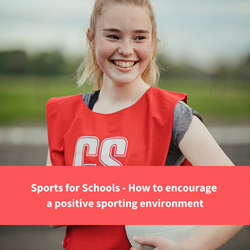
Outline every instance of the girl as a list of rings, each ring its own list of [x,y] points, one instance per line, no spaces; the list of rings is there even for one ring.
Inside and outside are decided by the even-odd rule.
[[[47,115],[49,146],[48,165],[85,165],[89,166],[102,165],[107,166],[144,165],[179,165],[186,158],[194,165],[232,165],[232,163],[219,147],[200,120],[200,115],[185,104],[187,98],[185,94],[169,92],[150,86],[157,83],[159,76],[158,68],[155,62],[155,57],[157,50],[157,40],[156,24],[152,8],[148,0],[96,0],[87,35],[89,46],[88,52],[82,75],[79,81],[80,86],[90,78],[96,91],[92,93],[60,98],[52,98],[47,104]],[[131,246],[127,239],[124,226],[68,226],[63,247],[68,250],[74,249],[129,249]],[[190,239],[191,243],[182,245],[164,241],[161,245],[162,249],[184,249],[190,246],[194,249],[200,249],[196,239],[204,239],[207,249],[214,249],[216,240],[216,247],[222,244],[240,229],[236,227],[217,227],[211,232],[202,226],[194,235],[199,235]],[[154,245],[154,242],[145,242],[139,238],[138,242]],[[216,238],[219,234],[223,234],[222,240]],[[155,245],[159,248],[158,241]]]

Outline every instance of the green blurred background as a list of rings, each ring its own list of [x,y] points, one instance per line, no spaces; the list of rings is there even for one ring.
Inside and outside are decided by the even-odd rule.
[[[0,52],[0,118],[0,125],[23,124],[41,124],[45,125],[46,118],[45,111],[45,105],[47,100],[52,97],[70,95],[92,91],[92,87],[88,84],[78,88],[76,84],[76,70],[81,61],[81,58],[64,58],[62,53],[58,51],[39,53],[34,57],[29,57],[25,51],[10,51]],[[189,98],[189,105],[201,113],[207,125],[250,125],[250,55],[245,57],[235,67],[230,67],[225,64],[218,65],[212,72],[208,73],[197,68],[192,67],[188,65],[177,65],[173,62],[164,60],[164,54],[158,54],[158,61],[162,69],[161,77],[158,86],[168,90],[187,93]]]

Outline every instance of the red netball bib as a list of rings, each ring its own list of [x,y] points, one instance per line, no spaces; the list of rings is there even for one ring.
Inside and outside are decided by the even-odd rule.
[[[92,112],[86,105],[83,100],[81,95],[50,99],[47,104],[47,120],[50,154],[52,165],[99,166],[99,165],[110,166],[141,166],[145,165],[160,166],[164,165],[168,153],[172,132],[174,109],[179,100],[187,101],[187,96],[184,94],[171,92],[159,89],[155,87],[151,87],[141,98],[138,102],[127,108],[112,114],[101,114]],[[124,226],[68,226],[65,237],[63,247],[68,250],[96,249],[109,250],[114,249],[129,250],[131,246],[127,238]]]

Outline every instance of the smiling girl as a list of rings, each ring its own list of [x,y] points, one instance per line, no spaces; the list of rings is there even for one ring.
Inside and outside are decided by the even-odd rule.
[[[96,0],[87,35],[89,46],[87,57],[82,69],[79,86],[88,80],[92,81],[95,91],[87,94],[58,98],[52,98],[47,105],[47,115],[49,146],[48,165],[100,166],[145,166],[180,165],[186,157],[194,165],[233,165],[214,140],[201,121],[200,115],[185,104],[188,97],[184,94],[166,91],[151,86],[157,83],[159,76],[158,68],[155,62],[155,57],[157,50],[157,36],[155,19],[150,2],[146,0]],[[64,241],[64,248],[68,250],[74,249],[129,249],[131,246],[127,238],[124,226],[67,226],[66,235]],[[166,240],[158,241],[154,238],[148,243],[146,238],[136,240],[141,244],[155,244],[160,249],[201,249],[205,243],[207,249],[213,249],[221,245],[241,228],[230,226],[225,227],[215,226],[212,231],[202,226],[186,243],[178,244]]]

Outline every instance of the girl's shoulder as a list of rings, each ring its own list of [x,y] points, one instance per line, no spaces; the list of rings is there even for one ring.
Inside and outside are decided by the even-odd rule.
[[[54,97],[50,98],[47,102],[47,106],[56,105],[58,106],[68,104],[66,103],[76,102],[80,100],[82,95],[83,94],[78,94],[76,95],[68,96],[58,97]]]
[[[81,107],[83,102],[82,94],[78,94],[76,95],[60,97],[54,97],[49,99],[46,104],[46,109],[47,117],[50,116],[64,116],[65,113],[72,113],[72,116],[77,110],[77,109]]]
[[[162,100],[167,100],[171,102],[175,102],[182,101],[186,103],[187,103],[187,94],[178,92],[175,92],[158,88],[159,87],[153,87],[149,88],[151,89],[150,93],[153,99]]]
[[[190,107],[184,102],[183,101],[179,101],[176,105],[174,111],[173,126],[172,131],[171,144],[170,142],[169,152],[166,161],[166,165],[169,166],[173,166],[180,165],[183,160],[184,160],[184,156],[179,148],[179,144],[181,140],[182,140],[188,129],[190,125],[193,118],[193,115],[197,116],[202,122],[203,120],[200,114],[196,111]]]
[[[190,124],[193,118],[193,115],[197,116],[203,123],[203,121],[202,116],[195,110],[188,106],[185,102],[181,101],[180,101],[176,104],[174,112],[173,126],[172,137],[172,141],[174,141],[175,146],[178,146],[180,142],[184,136],[189,127]]]
[[[181,101],[187,102],[187,95],[183,93],[174,92],[158,88],[159,87],[150,87],[141,99],[143,98],[144,102],[141,102],[141,105],[146,105],[146,107],[150,110],[151,110],[152,114],[157,115],[157,117],[161,117],[161,119],[166,120],[166,118],[170,119],[169,121],[172,125],[172,121],[175,107],[178,102]]]

